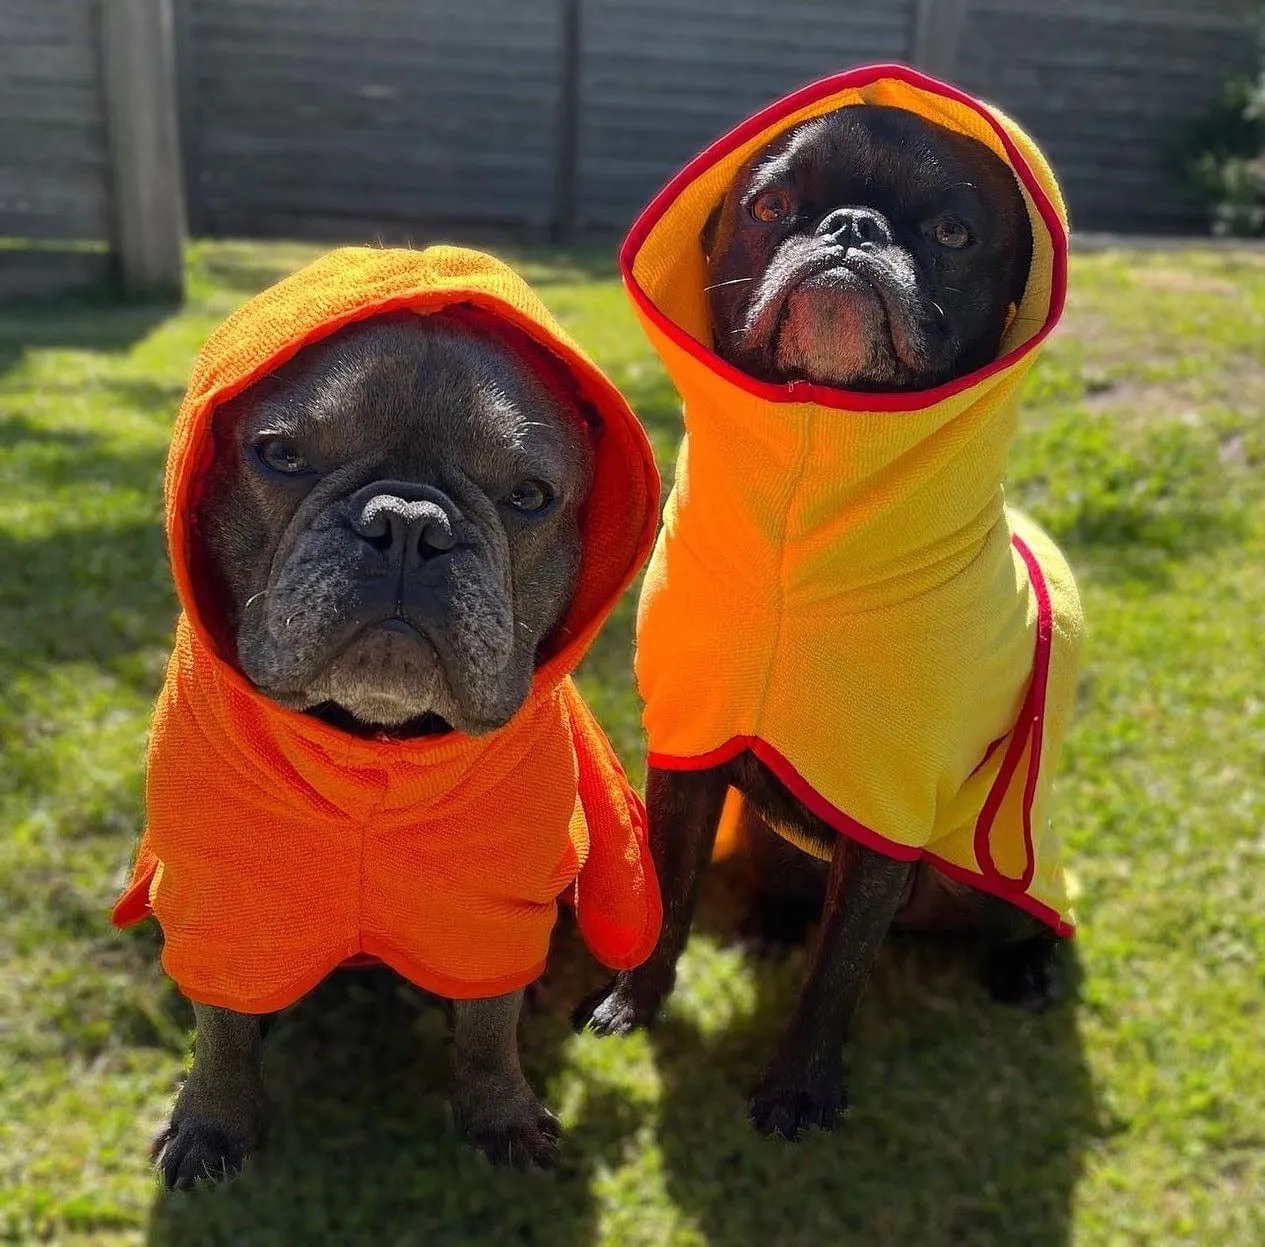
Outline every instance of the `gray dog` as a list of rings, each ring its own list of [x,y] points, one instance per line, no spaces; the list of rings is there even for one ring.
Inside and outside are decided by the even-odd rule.
[[[505,724],[527,697],[539,644],[561,617],[572,592],[581,551],[577,514],[588,487],[590,456],[576,423],[504,347],[460,319],[395,314],[350,327],[312,348],[215,414],[215,462],[197,515],[213,577],[229,606],[225,619],[244,674],[271,699],[356,732],[481,734]],[[258,1141],[261,1121],[260,1018],[197,1004],[197,1059],[155,1148],[167,1184],[186,1188],[202,1175],[234,1171]],[[464,1132],[496,1161],[548,1163],[560,1132],[556,1119],[535,1097],[519,1069],[515,1033],[522,991],[453,1002],[456,1071],[455,1112]],[[525,453],[547,463],[550,487],[529,478],[510,495],[510,508],[551,511],[540,524],[510,524],[479,482],[497,478]]]
[[[213,410],[210,454],[192,504],[190,576],[212,644],[269,703],[325,723],[329,740],[369,743],[436,737],[500,740],[531,694],[547,640],[569,609],[582,565],[581,515],[595,470],[593,412],[557,381],[558,363],[528,337],[465,307],[425,315],[386,312],[335,331]],[[154,1152],[169,1187],[235,1171],[259,1141],[262,1119],[260,1052],[264,1006],[245,1012],[198,1002],[195,1063]],[[494,1162],[547,1165],[557,1149],[559,1124],[532,1092],[519,1067],[515,1032],[530,961],[517,989],[453,1000],[456,1078],[453,1108],[460,1127]],[[207,959],[205,939],[186,934],[208,912],[209,892],[165,917],[153,895],[186,889],[190,866],[147,860],[143,844],[123,926],[153,909],[163,923],[169,958],[176,940]],[[487,913],[533,914],[542,958],[558,889],[565,886],[575,792],[560,795],[563,867],[553,858],[525,905],[504,910],[513,895],[493,892]],[[176,808],[175,825],[199,827],[191,861],[197,869],[237,850],[231,816],[187,807]],[[494,858],[503,856],[501,836],[530,840],[537,812],[527,807],[516,824],[495,811],[489,833]],[[180,632],[164,698],[182,695]],[[249,912],[265,913],[279,895],[262,884]],[[654,503],[653,486],[640,499],[647,535]],[[151,748],[150,833],[155,827],[155,769]],[[567,775],[576,768],[566,732],[563,759]],[[233,778],[207,774],[231,798]],[[403,878],[402,904],[411,908],[414,884]],[[394,261],[386,254],[366,262],[388,270]],[[403,261],[425,273],[425,258]],[[241,871],[254,886],[250,857]],[[218,349],[234,351],[231,331]],[[285,866],[301,876],[306,862]]]

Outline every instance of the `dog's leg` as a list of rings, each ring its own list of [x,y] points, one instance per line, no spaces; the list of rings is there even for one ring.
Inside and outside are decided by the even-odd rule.
[[[757,954],[775,955],[806,943],[810,929],[822,913],[829,864],[791,843],[772,828],[747,800],[742,805],[738,833],[741,855],[748,874],[751,891],[750,906],[739,927],[739,933],[745,943]]]
[[[517,1039],[517,1024],[523,997],[521,990],[494,997],[453,1001],[455,1076],[453,1105],[458,1127],[469,1142],[480,1148],[494,1164],[526,1168],[530,1162],[547,1169],[554,1162],[561,1133],[559,1121],[537,1099],[520,1068]]]
[[[980,978],[995,1001],[1039,1012],[1055,1000],[1058,994],[1057,955],[1065,941],[1040,920],[1003,899],[955,881],[923,863],[917,867],[909,901],[895,918],[898,925],[926,933],[961,932],[976,934],[983,943]]]
[[[981,981],[995,1001],[1035,1012],[1042,1011],[1057,999],[1060,986],[1057,973],[1057,954],[1065,941],[1044,923],[998,897],[978,894],[979,925],[985,941],[980,973]]]
[[[193,1067],[176,1100],[171,1117],[153,1141],[152,1155],[169,1189],[191,1189],[199,1180],[216,1180],[236,1173],[259,1141],[263,1112],[260,1018],[195,1003],[196,1033]]]
[[[764,1135],[776,1134],[792,1141],[802,1129],[813,1124],[832,1130],[846,1106],[842,1051],[863,988],[907,883],[911,865],[890,859],[841,835],[834,849],[818,942],[812,964],[789,1025],[770,1064],[753,1093],[749,1109],[754,1126]]]
[[[727,780],[722,769],[693,772],[671,772],[651,768],[648,778],[647,791],[651,851],[663,897],[664,917],[660,940],[648,960],[635,970],[623,972],[578,1007],[573,1016],[577,1027],[587,1026],[601,1034],[623,1034],[651,1023],[674,985],[678,961],[686,945],[702,879],[709,862],[727,789]]]

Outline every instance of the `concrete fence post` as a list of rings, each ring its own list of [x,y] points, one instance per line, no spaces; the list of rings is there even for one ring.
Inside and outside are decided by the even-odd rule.
[[[186,230],[182,163],[180,158],[172,0],[102,0],[102,59],[107,128],[114,197],[113,247],[117,257],[125,290],[131,295],[179,294],[183,289]]]

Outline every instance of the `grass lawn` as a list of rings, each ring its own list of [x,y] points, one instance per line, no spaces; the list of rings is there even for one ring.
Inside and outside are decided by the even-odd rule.
[[[553,1175],[496,1173],[454,1141],[443,1102],[448,1059],[441,1013],[383,973],[335,976],[272,1031],[267,1056],[273,1127],[265,1150],[231,1186],[170,1199],[158,1193],[144,1151],[185,1064],[191,1014],[156,970],[157,932],[112,933],[106,918],[140,824],[142,744],[174,617],[158,516],[167,431],[198,343],[237,301],[314,253],[309,247],[214,244],[196,246],[185,309],[65,303],[0,311],[0,1243],[461,1245],[465,1244],[966,1247],[1258,1246],[1265,1238],[1265,642],[1265,252],[1117,251],[1074,257],[1069,313],[1030,383],[1026,425],[1013,462],[1012,494],[1061,538],[1081,576],[1091,626],[1081,703],[1054,809],[1079,879],[1081,927],[1067,1000],[1037,1019],[990,1005],[959,955],[913,943],[887,949],[860,1012],[847,1126],[794,1147],[761,1141],[744,1122],[745,1097],[773,1043],[805,967],[802,953],[778,965],[750,961],[729,940],[738,899],[725,879],[715,879],[670,1012],[655,1033],[615,1042],[569,1034],[566,1009],[599,976],[570,938],[559,941],[549,1003],[521,1028],[527,1073],[569,1127],[563,1162]],[[532,255],[522,263],[549,303],[636,404],[669,470],[679,421],[671,388],[635,326],[608,261],[579,255]],[[638,709],[630,681],[631,599],[601,639],[581,681],[636,777],[641,775]]]

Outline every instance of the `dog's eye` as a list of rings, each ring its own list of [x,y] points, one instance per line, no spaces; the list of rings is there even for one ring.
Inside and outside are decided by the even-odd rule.
[[[255,445],[254,452],[262,464],[272,471],[288,475],[296,475],[310,471],[310,465],[293,443],[283,438],[268,438]]]
[[[791,207],[790,198],[784,190],[774,189],[760,193],[750,204],[750,213],[754,219],[762,223],[769,223],[779,220],[789,212]]]
[[[528,479],[518,483],[503,500],[506,505],[525,514],[537,515],[547,510],[554,499],[553,493],[545,483],[534,479]]]
[[[953,249],[960,249],[966,246],[971,240],[971,234],[965,225],[958,221],[950,219],[938,221],[935,227],[935,239],[942,246]]]

